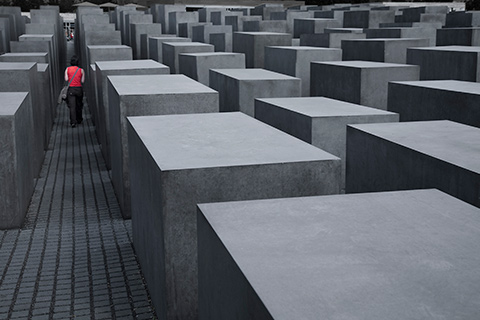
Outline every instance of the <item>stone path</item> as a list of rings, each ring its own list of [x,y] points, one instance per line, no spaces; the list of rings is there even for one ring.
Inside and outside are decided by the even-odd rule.
[[[59,108],[41,173],[28,211],[25,226],[19,230],[0,231],[0,319],[154,319],[155,315],[133,247],[131,233],[131,220],[123,220],[100,149],[88,109],[84,110],[84,123],[74,128],[69,127],[67,108],[64,103]]]

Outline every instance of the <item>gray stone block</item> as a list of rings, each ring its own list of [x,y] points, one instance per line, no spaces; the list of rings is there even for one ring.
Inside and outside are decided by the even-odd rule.
[[[351,34],[349,33],[354,33],[358,34],[365,33],[366,29],[367,30],[369,29],[357,28],[325,28],[324,31],[324,33],[330,34],[331,33],[346,33]]]
[[[200,26],[208,25],[212,25],[212,23],[210,22],[188,22],[186,23],[182,23],[178,24],[178,35],[179,37],[192,38],[193,34],[193,27]]]
[[[460,46],[442,46],[440,47],[412,48],[407,49],[407,63],[420,66],[420,80],[458,80],[480,82],[480,47]]]
[[[273,3],[265,3],[267,4],[262,4],[256,6],[250,10],[250,15],[258,15],[262,17],[262,20],[270,20],[270,14],[273,12],[281,12],[285,10],[283,4]]]
[[[333,19],[313,18],[306,19],[294,19],[294,27],[293,38],[299,38],[303,34],[310,34],[323,33],[325,28],[338,28],[342,27],[341,21]]]
[[[269,20],[265,21],[245,21],[243,25],[243,31],[248,32],[270,32],[283,33],[287,33],[287,22],[283,20]]]
[[[290,197],[294,196],[337,193],[340,173],[339,159],[329,154],[240,113],[210,113],[212,114],[180,115],[129,118],[129,141],[131,161],[130,165],[132,192],[132,220],[133,242],[155,307],[160,318],[197,319],[197,237],[196,204],[204,202]]]
[[[301,46],[296,46],[278,47],[272,46],[265,48],[265,69],[299,78],[301,79],[302,87],[302,96],[310,96],[310,63],[313,61],[342,61],[342,51],[339,49],[335,49]]]
[[[225,24],[228,25],[232,25],[233,31],[234,32],[241,31],[239,32],[244,31],[243,26],[246,21],[262,21],[262,18],[259,16],[226,16],[225,19]]]
[[[342,42],[343,40],[360,39],[366,39],[366,35],[363,33],[324,33],[320,34],[302,34],[300,37],[300,46],[310,46],[317,47],[334,48],[341,49]]]
[[[205,53],[187,53],[179,55],[179,73],[187,76],[209,87],[209,73],[210,69],[227,69],[236,68],[240,69],[245,68],[245,55],[238,53],[212,52]]]
[[[369,29],[365,30],[367,38],[425,38],[430,40],[428,46],[435,46],[436,40],[437,29],[433,27],[416,27],[394,28],[388,28],[383,27],[376,29]]]
[[[361,192],[435,188],[480,208],[480,200],[478,196],[480,191],[480,164],[478,160],[480,156],[480,150],[478,146],[480,139],[480,129],[450,121],[427,121],[375,124],[354,125],[347,128],[347,162],[346,193]]]
[[[480,83],[452,80],[439,80],[435,81],[417,81],[389,82],[388,105],[388,110],[400,113],[400,121],[448,120],[457,122],[473,126],[480,127]]]
[[[199,319],[329,319],[401,319],[429,317],[425,312],[451,318],[457,317],[460,304],[462,316],[470,320],[477,317],[478,303],[471,298],[479,280],[476,257],[478,240],[479,210],[437,190],[416,190],[410,191],[265,200],[204,204],[198,205],[198,243]]]
[[[106,30],[102,27],[97,26],[96,30],[85,31],[85,45],[121,45],[121,32],[114,30]]]
[[[10,24],[8,19],[4,18],[0,18],[0,52],[5,53],[10,51]]]
[[[422,15],[427,14],[441,14],[445,15],[447,14],[449,10],[448,6],[421,6],[423,7],[418,7],[406,8],[402,9],[402,15],[400,16],[401,20],[401,22],[417,22],[421,21],[421,19]]]
[[[48,149],[50,137],[52,132],[53,122],[55,118],[56,114],[56,108],[57,104],[55,98],[56,98],[52,91],[52,83],[50,66],[45,63],[37,63],[37,75],[38,83],[39,104],[43,106],[43,120],[39,120],[44,122],[43,127],[43,145],[45,150]]]
[[[255,99],[255,118],[265,123],[315,146],[338,157],[342,160],[342,178],[341,188],[345,189],[345,179],[346,133],[347,125],[351,124],[368,123],[391,122],[398,122],[399,118],[398,114],[322,97],[304,97],[300,98],[281,98],[259,99]]]
[[[223,25],[224,26],[216,25],[201,25],[197,26],[193,26],[192,29],[192,41],[197,42],[210,43],[210,35],[212,34],[225,33],[232,34],[232,27]]]
[[[181,23],[195,22],[199,22],[198,17],[198,12],[170,12],[169,15],[169,33],[178,35],[178,25]]]
[[[438,29],[437,31],[436,46],[448,46],[452,45],[467,46],[480,46],[480,26],[475,28],[454,28]]]
[[[388,86],[388,81],[414,81],[419,80],[419,75],[420,71],[418,66],[364,61],[344,61],[340,62],[312,62],[311,67],[311,96],[322,96],[362,105],[376,108],[386,110],[387,106]]]
[[[212,12],[221,11],[225,12],[227,10],[224,8],[206,7],[205,7],[198,10],[199,16],[199,22],[212,22],[211,15]]]
[[[136,24],[149,24],[153,23],[153,16],[149,14],[140,14],[137,12],[135,13],[126,15],[125,24],[125,44],[131,46],[133,46],[134,39],[131,32],[132,31],[131,26],[131,25]]]
[[[32,165],[32,159],[34,156],[32,152],[34,148],[32,138],[35,133],[33,129],[33,124],[32,107],[28,92],[1,92],[0,97],[0,139],[2,142],[2,150],[0,158],[0,175],[2,179],[0,186],[0,229],[20,228],[23,224],[34,188],[34,177]]]
[[[28,101],[31,111],[33,122],[31,127],[33,134],[31,149],[31,160],[32,172],[35,178],[39,175],[43,163],[44,155],[44,128],[45,124],[43,120],[45,116],[45,110],[46,106],[42,105],[39,92],[40,88],[36,63],[24,62],[20,63],[12,62],[0,62],[0,92],[29,92]]]
[[[116,161],[111,161],[112,181],[124,218],[131,218],[130,182],[126,116],[157,115],[191,113],[218,112],[218,93],[211,89],[183,75],[131,75],[129,76],[108,76],[108,83],[110,130],[110,156]]]
[[[314,12],[312,11],[304,11],[286,10],[288,11],[280,12],[272,12],[271,15],[271,20],[286,20],[287,24],[287,28],[286,32],[292,34],[294,33],[294,20],[296,19],[309,18],[313,18],[314,16],[313,17]]]
[[[28,62],[47,63],[48,65],[49,61],[48,52],[17,52],[15,53],[7,53],[0,55],[0,62]]]
[[[171,34],[176,34],[175,30],[170,30],[169,27],[170,24],[169,13],[177,11],[184,12],[186,11],[186,6],[183,4],[179,4],[171,5],[165,4],[167,5],[156,5],[156,15],[158,16],[158,20],[154,22],[160,23],[162,24],[162,28],[166,33]],[[176,22],[178,23],[176,24],[180,23],[182,22]]]
[[[231,33],[213,33],[215,34],[210,34],[210,39],[209,43],[213,45],[216,52],[232,52],[233,50],[233,34]]]
[[[428,46],[430,43],[430,39],[404,38],[381,38],[377,39],[362,39],[342,40],[342,57],[344,61],[353,60],[358,60],[382,62],[405,64],[407,61],[407,48]]]
[[[133,53],[133,59],[141,59],[141,47],[140,38],[142,34],[146,34],[148,36],[162,36],[162,31],[161,24],[157,23],[146,23],[148,24],[140,23],[134,23],[130,25],[131,31],[130,29],[131,37],[131,45]]]
[[[247,68],[264,68],[265,46],[290,46],[292,43],[292,35],[285,33],[255,32],[235,32],[233,36],[233,52],[244,53],[246,57],[246,64]]]
[[[177,37],[174,35],[164,35],[160,37],[148,37],[149,53],[150,59],[152,59],[158,62],[163,63],[163,42],[191,42],[190,38]]]
[[[457,12],[451,12],[447,14],[445,28],[471,27],[480,27],[480,11],[467,11],[469,12],[462,11]]]
[[[99,61],[110,61],[131,60],[133,59],[132,52],[132,48],[128,46],[124,45],[91,45],[87,47],[89,58],[89,63],[94,64]]]
[[[0,14],[3,15],[11,15],[13,16],[15,33],[16,33],[17,37],[20,35],[25,33],[25,21],[22,16],[20,7],[10,6],[3,6],[1,7],[0,8]],[[17,38],[13,39],[10,40],[16,40]]]
[[[227,11],[223,10],[221,11],[217,11],[211,12],[210,17],[211,17],[211,21],[213,25],[225,25],[225,16],[226,18]]]
[[[379,28],[379,23],[391,23],[395,22],[395,10],[380,10],[376,11],[364,10],[359,10],[357,11],[345,11],[344,16],[343,26],[347,28]]]
[[[239,111],[254,117],[254,99],[259,98],[290,97],[301,97],[301,79],[262,69],[212,69],[210,72],[210,87],[218,91],[220,103],[220,111],[224,112]]]
[[[163,42],[162,46],[163,50],[163,63],[170,67],[170,72],[173,74],[179,74],[179,54],[184,53],[214,52],[214,47],[213,45],[197,42]]]
[[[437,23],[441,25],[441,26],[445,26],[446,22],[446,14],[432,14],[424,13],[426,14],[421,14],[420,21],[420,22],[429,23]]]
[[[96,62],[96,79],[98,99],[98,120],[95,127],[98,139],[101,145],[101,150],[107,169],[111,169],[110,146],[110,125],[109,108],[108,81],[107,77],[115,75],[139,75],[162,74],[169,74],[170,72],[168,67],[153,60],[129,60],[120,62],[116,61],[100,61]]]

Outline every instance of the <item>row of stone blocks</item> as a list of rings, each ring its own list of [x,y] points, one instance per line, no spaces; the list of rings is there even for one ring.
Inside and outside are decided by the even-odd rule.
[[[45,152],[48,146],[56,109],[56,97],[63,80],[61,69],[65,63],[66,41],[63,32],[63,24],[60,17],[58,7],[42,6],[37,10],[30,10],[30,22],[26,24],[18,7],[0,7],[0,20],[7,20],[9,28],[5,29],[5,24],[0,23],[0,36],[6,29],[8,36],[0,47],[0,52],[2,47],[9,52],[0,55],[0,128],[2,139],[0,175],[2,179],[2,186],[0,190],[0,229],[17,228],[23,224],[33,191],[34,183],[40,172]]]

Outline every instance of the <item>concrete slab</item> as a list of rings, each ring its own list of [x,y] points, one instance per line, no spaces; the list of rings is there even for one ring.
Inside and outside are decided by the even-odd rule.
[[[319,47],[334,48],[341,49],[342,42],[343,40],[358,39],[366,39],[366,35],[363,33],[355,33],[351,32],[347,33],[342,32],[340,33],[333,33],[311,34],[302,34],[300,37],[300,46],[310,46]]]
[[[132,48],[128,46],[124,45],[91,45],[87,47],[89,58],[90,64],[94,64],[99,61],[108,61],[119,60],[117,61],[131,60],[133,59]]]
[[[220,110],[222,112],[240,111],[253,117],[254,115],[254,99],[259,98],[288,97],[301,97],[301,79],[266,70],[262,69],[212,69],[210,72],[210,87],[219,92]]]
[[[310,63],[313,61],[342,61],[342,50],[338,49],[323,48],[304,46],[288,46],[284,47],[274,46],[265,47],[265,69],[299,78],[301,79],[302,85],[302,96],[310,96]]]
[[[311,96],[322,96],[362,105],[387,110],[388,85],[389,81],[418,81],[420,71],[418,66],[410,65],[385,63],[364,61],[342,61],[340,62],[312,62],[311,67]]]
[[[170,67],[170,72],[173,74],[178,74],[180,69],[179,68],[179,54],[184,53],[214,52],[214,46],[212,45],[199,42],[162,42],[163,54],[163,63]]]
[[[133,54],[134,59],[141,59],[141,45],[140,41],[142,33],[150,36],[162,36],[162,31],[161,24],[157,23],[134,23],[130,25],[131,43]]]
[[[341,21],[335,19],[313,18],[306,18],[308,19],[302,18],[304,19],[294,19],[294,29],[293,38],[299,38],[303,34],[310,34],[323,33],[326,28],[338,28],[342,27]]]
[[[429,188],[436,188],[480,208],[480,200],[478,196],[480,189],[480,164],[478,160],[480,155],[480,129],[473,127],[445,120],[446,121],[427,121],[375,124],[354,125],[347,128],[347,167],[346,192],[384,191]]]
[[[32,107],[28,92],[0,92],[0,135],[2,143],[2,150],[0,158],[0,175],[2,179],[0,186],[0,229],[4,229],[19,228],[23,225],[34,188],[34,176],[32,164],[32,159],[34,156],[32,152],[34,148],[32,138],[35,133],[33,129],[33,122]]]
[[[117,61],[100,61],[96,62],[96,80],[98,92],[98,112],[99,118],[95,127],[98,139],[101,145],[101,150],[107,169],[111,169],[110,146],[110,120],[109,113],[108,76],[119,75],[136,75],[159,74],[169,74],[170,72],[168,67],[153,60],[128,60],[121,63]]]
[[[391,23],[395,22],[395,10],[380,10],[376,11],[372,10],[356,10],[354,11],[345,11],[344,16],[343,27],[350,28],[379,28],[379,23]]]
[[[381,27],[377,29],[366,29],[365,32],[368,38],[425,38],[430,40],[427,46],[435,46],[436,42],[437,34],[437,28],[433,27],[426,27],[408,27],[396,28],[392,27],[388,28],[384,27]]]
[[[480,128],[480,83],[452,80],[439,80],[435,81],[415,81],[389,82],[388,105],[388,110],[399,113],[401,121],[447,120],[450,120]]]
[[[110,130],[110,148],[112,175],[112,181],[124,218],[131,218],[131,211],[130,182],[127,131],[126,116],[156,115],[190,113],[218,112],[218,93],[211,89],[183,75],[131,75],[127,76],[108,76],[108,86],[109,104]]]
[[[159,37],[148,37],[149,53],[150,59],[152,59],[158,62],[163,63],[163,43],[166,42],[191,42],[190,38],[177,37],[174,35],[163,35]]]
[[[399,115],[395,113],[322,97],[304,97],[300,98],[281,98],[255,99],[255,118],[263,122],[313,145],[338,157],[342,160],[342,183],[341,185],[342,191],[345,187],[345,176],[347,125],[351,124],[389,122],[399,122]]]
[[[132,228],[135,248],[156,309],[160,318],[197,318],[197,244],[196,203],[206,202],[286,197],[302,194],[328,194],[338,192],[338,181],[340,173],[339,160],[333,156],[241,113],[212,113],[206,114],[139,117],[129,117],[129,141],[131,161],[130,165],[132,193]]]
[[[199,22],[198,12],[182,12],[177,11],[173,12],[169,12],[169,27],[168,29],[170,34],[174,34],[178,35],[178,25],[181,23],[195,22]]]
[[[212,25],[212,23],[210,22],[185,22],[187,23],[182,23],[178,24],[178,36],[181,37],[188,38],[192,38],[193,34],[193,27],[207,25]]]
[[[224,319],[234,316],[238,319],[388,319],[427,318],[434,314],[454,319],[462,306],[462,318],[476,318],[479,307],[478,300],[471,298],[479,282],[477,252],[479,217],[479,210],[436,190],[417,190],[411,191],[234,202],[198,205],[199,319]]]
[[[422,47],[429,46],[430,42],[430,39],[406,38],[379,38],[375,39],[360,39],[342,40],[342,56],[344,61],[353,60],[358,60],[382,62],[403,64],[407,63],[407,49],[414,47]]]
[[[292,43],[292,35],[285,33],[257,32],[235,32],[233,36],[233,52],[244,53],[246,57],[246,64],[247,68],[264,68],[264,59],[265,46],[290,46]]]
[[[437,39],[436,46],[448,46],[452,45],[465,46],[480,46],[480,27],[470,28],[453,28],[437,29]]]
[[[179,73],[187,76],[209,87],[209,75],[210,69],[224,69],[239,68],[237,69],[245,68],[245,55],[240,53],[210,52],[205,53],[185,53],[179,55]]]

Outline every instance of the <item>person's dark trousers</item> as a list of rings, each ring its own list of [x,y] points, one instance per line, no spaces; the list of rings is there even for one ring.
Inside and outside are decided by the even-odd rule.
[[[68,106],[70,110],[70,124],[73,125],[80,124],[83,120],[82,116],[83,104],[83,87],[69,87],[67,94],[67,98]]]

